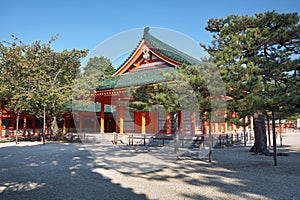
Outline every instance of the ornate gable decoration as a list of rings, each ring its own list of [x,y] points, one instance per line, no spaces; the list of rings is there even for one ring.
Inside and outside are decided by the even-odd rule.
[[[143,38],[140,43],[136,49],[123,65],[117,70],[113,76],[118,76],[127,72],[146,69],[153,68],[157,68],[161,67],[170,66],[174,67],[183,64],[177,61],[171,59],[161,53],[151,45],[150,37],[154,37],[149,34],[149,28],[145,28],[144,30],[144,34]]]

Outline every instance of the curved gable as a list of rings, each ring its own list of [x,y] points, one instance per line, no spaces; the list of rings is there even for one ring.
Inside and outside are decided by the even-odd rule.
[[[135,51],[131,56],[113,75],[114,76],[118,76],[127,72],[132,71],[140,70],[144,69],[153,68],[164,66],[177,66],[181,64],[181,63],[174,61],[163,55],[162,55],[153,48],[143,39],[136,50]]]

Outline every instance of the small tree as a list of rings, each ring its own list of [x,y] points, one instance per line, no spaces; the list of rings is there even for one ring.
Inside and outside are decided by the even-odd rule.
[[[84,107],[92,107],[94,104],[93,94],[96,90],[99,85],[102,82],[106,79],[111,77],[111,76],[115,70],[112,66],[112,65],[111,61],[107,58],[106,58],[102,56],[98,57],[93,57],[89,59],[87,63],[83,68],[83,69],[78,75],[74,84],[73,89],[73,96],[72,105],[73,109],[80,109]]]
[[[180,124],[180,116],[179,111],[184,110],[188,110],[194,112],[201,112],[202,121],[219,122],[224,119],[224,112],[218,112],[221,111],[225,111],[223,97],[225,96],[222,81],[214,65],[208,60],[203,60],[201,65],[186,65],[184,64],[175,68],[167,73],[162,73],[166,80],[165,82],[149,85],[140,86],[138,89],[134,88],[128,93],[132,94],[133,101],[129,103],[129,108],[138,111],[150,111],[151,108],[158,105],[164,108],[168,114],[172,114],[176,123],[175,136],[178,137],[178,135]],[[211,160],[211,153],[210,151],[210,162]]]

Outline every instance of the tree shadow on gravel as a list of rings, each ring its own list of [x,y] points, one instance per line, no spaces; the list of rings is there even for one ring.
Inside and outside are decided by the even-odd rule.
[[[148,180],[145,184],[162,185],[161,190],[172,188],[176,188],[172,194],[179,199],[300,199],[300,166],[300,151],[297,151],[290,146],[286,145],[283,147],[278,147],[278,152],[283,152],[288,153],[288,156],[278,156],[278,166],[273,166],[273,156],[255,155],[249,152],[250,147],[239,147],[213,150],[213,163],[210,163],[206,160],[199,160],[184,158],[177,161],[173,166],[158,172],[143,174],[131,174],[128,178],[128,182],[132,177],[137,180]]]
[[[170,146],[167,146],[156,149],[150,149],[144,146],[118,146],[109,144],[109,145],[96,144],[88,145],[84,144],[85,148],[88,149],[91,154],[95,159],[96,163],[103,168],[110,169],[117,171],[121,173],[129,175],[131,174],[150,173],[161,170],[168,167],[178,159],[174,153],[174,147]]]
[[[16,145],[4,146],[0,144],[0,199],[146,199],[145,194],[137,194],[132,189],[123,187],[119,184],[114,183],[109,179],[102,176],[101,174],[93,172],[93,170],[100,167],[94,162],[94,158],[90,155],[88,151],[83,148],[78,144],[49,143],[46,145]]]

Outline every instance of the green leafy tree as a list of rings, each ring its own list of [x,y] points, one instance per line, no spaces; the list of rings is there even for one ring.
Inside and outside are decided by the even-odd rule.
[[[20,40],[13,36],[14,42],[1,42],[1,51],[0,56],[1,60],[0,64],[1,70],[1,85],[3,85],[1,92],[1,97],[4,99],[9,99],[9,107],[17,113],[26,113],[34,115],[41,119],[44,118],[44,110],[48,116],[51,117],[52,130],[56,136],[57,130],[56,119],[61,117],[64,112],[66,112],[66,104],[71,101],[73,84],[76,76],[80,70],[80,59],[85,56],[87,52],[84,50],[65,50],[61,52],[56,52],[51,48],[51,44],[55,41],[57,37],[53,37],[48,43],[44,44],[40,41],[37,41],[31,44],[25,44]]]
[[[286,94],[285,90],[290,86],[288,79],[294,62],[300,58],[292,56],[299,54],[299,17],[297,13],[285,14],[279,14],[274,11],[249,16],[242,16],[232,15],[222,19],[209,19],[206,30],[212,33],[214,38],[211,46],[202,45],[208,52],[220,70],[226,89],[227,95],[231,96],[233,99],[229,106],[232,110],[236,110],[244,115],[254,115],[254,121],[255,143],[251,150],[252,152],[270,155],[267,146],[265,123],[264,117],[266,110],[278,111],[281,107],[285,107],[291,104],[283,100]]]

